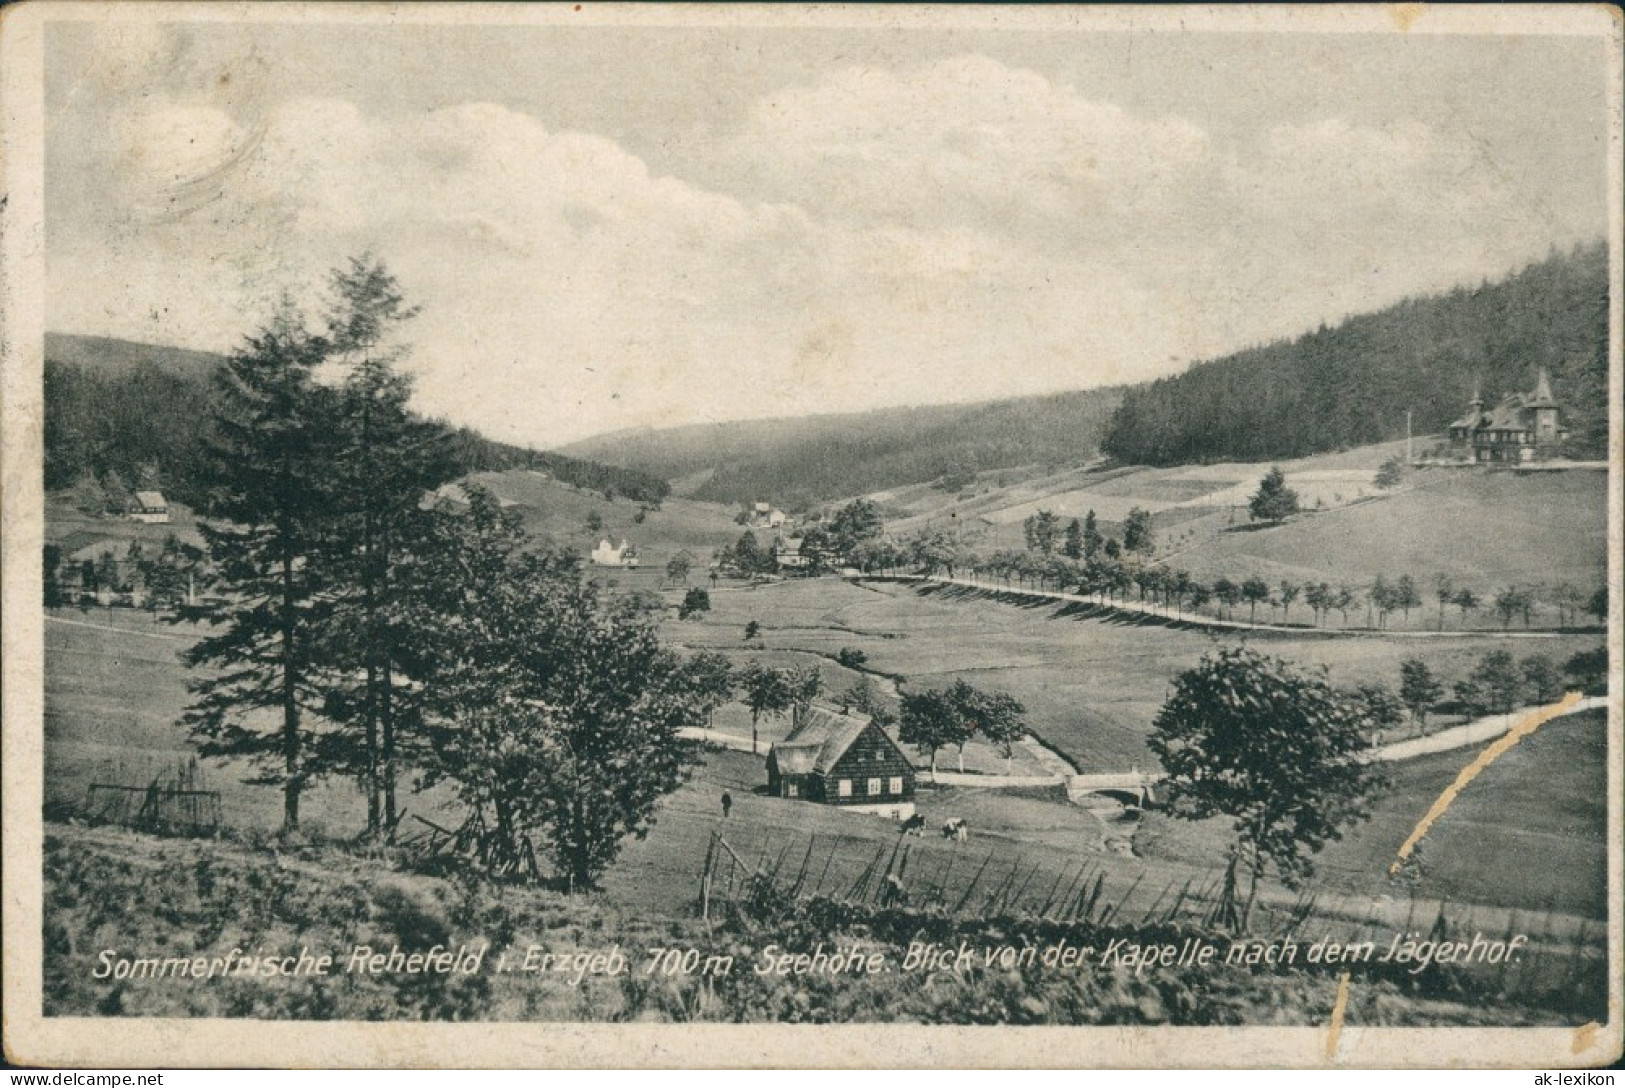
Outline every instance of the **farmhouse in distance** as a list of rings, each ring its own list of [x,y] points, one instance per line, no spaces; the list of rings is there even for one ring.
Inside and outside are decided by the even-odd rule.
[[[914,815],[915,772],[912,763],[891,738],[867,716],[816,705],[802,713],[789,735],[772,747],[767,759],[768,791],[774,797],[795,798],[841,806],[847,810],[905,819]]]
[[[636,568],[640,563],[639,555],[635,547],[623,539],[619,546],[614,545],[610,539],[606,537],[597,544],[590,555],[591,562],[596,566],[609,567]]]
[[[170,513],[167,500],[161,492],[154,490],[137,490],[130,508],[129,517],[134,521],[150,524],[168,524],[170,520]]]

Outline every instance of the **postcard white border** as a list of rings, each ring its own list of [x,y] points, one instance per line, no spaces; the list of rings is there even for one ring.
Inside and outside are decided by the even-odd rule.
[[[0,674],[3,715],[4,1005],[5,1056],[15,1064],[102,1067],[812,1067],[1473,1067],[1579,1067],[1605,1064],[1620,1053],[1625,1013],[1621,928],[1625,774],[1622,770],[1622,503],[1622,264],[1622,25],[1620,9],[1598,5],[1395,5],[1002,7],[997,5],[634,5],[105,3],[37,0],[0,10],[0,311],[0,587]],[[42,1017],[41,894],[43,763],[43,623],[41,619],[43,266],[43,30],[51,20],[109,23],[190,22],[446,25],[761,26],[973,27],[1083,33],[1267,32],[1333,34],[1529,34],[1597,37],[1609,51],[1611,344],[1609,831],[1609,1022],[1591,1029],[1515,1028],[1471,1029],[1343,1027],[1335,1058],[1327,1061],[1325,1028],[790,1026],[288,1022],[120,1018],[116,1021]]]

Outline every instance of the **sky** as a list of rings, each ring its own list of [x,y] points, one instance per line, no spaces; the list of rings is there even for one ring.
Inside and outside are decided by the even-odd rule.
[[[419,409],[503,439],[547,448],[615,429],[996,398],[1152,379],[1228,351],[1298,333],[1412,295],[1495,278],[1607,230],[1605,45],[1600,37],[1078,30],[1054,27],[318,26],[287,24],[53,22],[46,36],[47,327],[225,352],[267,321],[284,295],[317,314],[328,270],[363,252],[383,260],[421,312],[403,332]]]

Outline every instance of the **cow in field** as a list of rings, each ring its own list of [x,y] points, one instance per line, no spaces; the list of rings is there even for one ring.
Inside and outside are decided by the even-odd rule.
[[[968,841],[968,826],[965,820],[959,817],[951,817],[942,825],[942,834],[944,838],[960,842]]]
[[[925,823],[925,819],[923,815],[915,813],[902,822],[900,833],[906,835],[922,836]]]

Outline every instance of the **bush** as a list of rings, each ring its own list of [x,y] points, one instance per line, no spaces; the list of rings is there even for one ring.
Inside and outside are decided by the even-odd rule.
[[[867,654],[860,649],[849,647],[844,647],[837,654],[837,661],[841,666],[855,670],[859,669],[867,662]]]
[[[708,590],[696,587],[687,591],[679,607],[678,616],[679,620],[685,620],[694,615],[711,610],[711,602]]]

